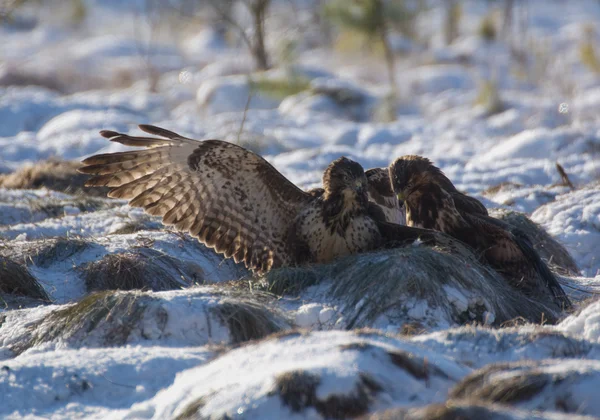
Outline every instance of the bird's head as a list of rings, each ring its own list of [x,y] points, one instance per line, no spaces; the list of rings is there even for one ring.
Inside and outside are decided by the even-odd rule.
[[[429,159],[415,155],[407,155],[397,159],[389,166],[389,173],[393,189],[399,201],[404,202],[415,187],[424,182],[433,181],[439,169],[435,167]]]
[[[353,202],[357,204],[364,205],[368,202],[367,187],[367,180],[363,168],[360,164],[345,157],[341,157],[333,161],[326,170],[323,176],[323,184],[325,191],[325,198],[336,196],[343,196],[345,202],[349,204]]]

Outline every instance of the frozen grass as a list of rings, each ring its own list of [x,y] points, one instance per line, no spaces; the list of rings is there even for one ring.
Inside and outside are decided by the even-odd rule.
[[[558,363],[554,361],[531,362],[527,361],[507,364],[500,363],[490,365],[475,372],[467,377],[454,387],[450,393],[450,398],[465,399],[480,402],[488,402],[514,405],[531,410],[554,410],[566,413],[594,415],[598,412],[598,402],[593,390],[588,386],[595,382],[600,374],[600,361],[589,361],[585,362],[573,360],[568,362]]]
[[[26,267],[13,261],[7,257],[0,256],[0,293],[23,296],[48,301],[49,297],[42,286],[38,282],[29,272]]]
[[[476,323],[500,325],[515,318],[521,318],[533,323],[556,322],[561,316],[551,302],[529,299],[510,287],[496,272],[480,264],[472,253],[458,243],[452,243],[453,249],[429,248],[423,245],[389,250],[343,258],[329,264],[275,270],[265,276],[258,285],[273,293],[281,295],[298,296],[308,287],[327,282],[322,287],[325,293],[339,303],[349,328],[374,325],[381,316],[398,317],[405,320],[415,318],[420,319],[425,326],[437,319],[445,319],[452,324]]]
[[[255,340],[290,327],[290,323],[284,315],[271,305],[272,297],[257,292],[251,295],[220,288],[192,289],[188,294],[156,294],[137,291],[104,291],[91,293],[76,303],[48,308],[43,315],[28,312],[32,317],[25,328],[19,331],[19,337],[10,337],[8,347],[16,355],[32,347],[55,345],[59,347],[111,347],[134,343],[154,343],[176,339],[180,345],[197,345],[212,342],[224,344],[238,344],[251,340]],[[187,313],[181,313],[177,305],[187,301],[191,307]],[[5,319],[6,324],[22,322],[19,318]],[[189,324],[197,328],[193,331],[189,330]]]
[[[151,290],[155,291],[179,289],[187,285],[181,280],[187,277],[179,267],[181,262],[160,252],[146,248],[131,252],[105,255],[101,260],[89,263],[80,268],[86,287],[88,291],[113,290]],[[174,276],[178,271],[182,272],[179,277]]]

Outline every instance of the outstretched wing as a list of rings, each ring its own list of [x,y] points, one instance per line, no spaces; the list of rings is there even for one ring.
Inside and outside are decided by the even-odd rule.
[[[406,224],[404,208],[393,191],[389,176],[388,168],[372,168],[365,172],[368,182],[368,192],[369,200],[377,204],[384,213],[387,221],[391,223],[402,225]]]
[[[142,131],[162,137],[134,137],[111,131],[102,131],[101,135],[113,141],[130,146],[141,146],[147,149],[96,155],[84,160],[80,172],[94,175],[85,186],[110,186],[109,197],[129,199],[132,206],[142,207],[148,214],[162,216],[164,225],[171,225],[196,237],[203,243],[237,262],[243,261],[247,267],[259,272],[294,262],[294,253],[287,241],[289,229],[298,211],[313,198],[298,188],[261,157],[239,146],[218,140],[195,141],[161,128],[140,124]]]

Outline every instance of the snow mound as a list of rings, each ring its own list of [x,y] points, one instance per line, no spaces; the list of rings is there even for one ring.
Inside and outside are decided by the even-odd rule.
[[[235,344],[262,337],[289,327],[289,323],[283,315],[269,304],[270,296],[261,293],[247,294],[221,288],[204,286],[183,291],[157,292],[100,292],[88,295],[77,303],[63,306],[44,306],[39,308],[10,311],[3,315],[3,324],[0,330],[0,344],[16,355],[34,347],[51,348],[114,347],[134,344],[153,345],[202,346],[209,344]]]
[[[177,373],[202,363],[214,356],[214,351],[205,348],[185,347],[181,348],[128,346],[121,348],[93,349],[66,349],[50,352],[22,354],[18,359],[4,360],[0,372],[0,392],[3,397],[3,403],[0,407],[0,417],[11,418],[34,416],[40,417],[57,416],[68,418],[74,418],[83,416],[98,418],[114,418],[119,411],[123,412],[129,408],[133,402],[142,401],[152,397],[168,383],[172,383]]]
[[[494,147],[486,153],[479,157],[480,162],[490,162],[518,158],[535,158],[543,156],[549,159],[556,159],[567,154],[579,153],[583,153],[587,151],[587,140],[583,134],[578,129],[568,128],[557,129],[537,128],[523,131],[513,136]]]
[[[512,288],[495,272],[481,265],[471,253],[459,244],[451,241],[454,248],[434,248],[418,245],[351,256],[339,259],[329,264],[273,270],[257,283],[266,290],[281,296],[301,296],[302,300],[316,303],[334,305],[342,318],[336,321],[347,328],[366,327],[386,329],[390,331],[406,330],[427,331],[445,328],[471,322],[498,325],[520,316],[532,322],[556,322],[560,315],[549,302],[531,300]],[[313,313],[311,325],[320,325]]]
[[[600,414],[600,402],[597,397],[596,389],[600,380],[600,361],[578,360],[551,360],[533,362],[529,361],[492,364],[473,373],[461,381],[450,393],[451,398],[463,399],[467,398],[472,401],[489,402],[513,405],[521,409],[560,411],[566,413],[581,414],[597,416]]]
[[[425,407],[413,408],[405,408],[391,409],[376,413],[368,417],[369,420],[394,420],[398,419],[407,420],[427,420],[450,419],[473,420],[487,419],[490,420],[565,420],[565,413],[548,411],[542,412],[534,412],[523,410],[517,410],[511,407],[505,405],[462,401],[450,401],[440,404],[433,404]],[[567,418],[577,420],[591,420],[593,417],[570,414]]]
[[[413,337],[411,340],[472,367],[479,368],[491,363],[500,362],[509,362],[527,360],[540,360],[554,358],[580,358],[600,360],[600,346],[594,344],[565,328],[562,323],[557,326],[544,326],[522,325],[518,327],[495,329],[467,326]]]
[[[357,332],[288,333],[231,351],[207,364],[179,374],[172,386],[160,392],[150,401],[132,406],[128,418],[173,418],[179,416],[198,417],[275,418],[289,418],[293,415],[316,418],[331,418],[354,417],[376,410],[398,405],[414,406],[429,401],[442,401],[447,391],[454,382],[468,372],[468,368],[402,340],[373,333]]]

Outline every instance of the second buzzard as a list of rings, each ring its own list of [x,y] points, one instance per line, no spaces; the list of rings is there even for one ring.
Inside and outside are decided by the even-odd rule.
[[[555,277],[534,249],[530,241],[523,232],[497,219],[488,216],[484,206],[478,200],[459,193],[449,179],[427,159],[419,156],[399,157],[389,168],[389,176],[397,199],[404,202],[407,226],[439,230],[452,236],[471,246],[493,267],[502,274],[515,287],[532,296],[542,293],[550,296],[559,307],[570,307],[571,303]]]

